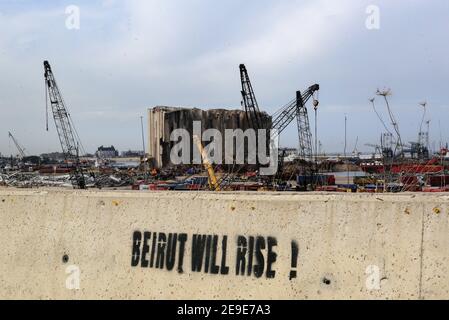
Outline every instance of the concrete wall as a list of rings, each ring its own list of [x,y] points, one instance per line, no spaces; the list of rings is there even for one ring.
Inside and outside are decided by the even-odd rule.
[[[76,191],[38,191],[3,189],[0,193],[0,299],[26,298],[63,299],[106,298],[142,298],[195,299],[200,298],[243,299],[412,299],[449,298],[449,195],[400,194],[396,195],[336,194],[188,193],[152,193]],[[204,256],[200,272],[192,271],[193,238],[197,234],[218,236],[211,238],[209,260]],[[246,265],[254,266],[249,274],[236,275],[236,266],[244,255]],[[151,260],[153,231],[158,233],[153,266]],[[194,245],[193,260],[200,261],[199,246]],[[160,268],[156,268],[158,245],[164,259],[159,255]],[[255,237],[254,250],[250,250],[251,236]],[[205,259],[209,261],[207,273],[204,265]],[[251,264],[249,252],[255,252]],[[247,251],[240,245],[246,241]],[[297,244],[298,257],[293,256]],[[175,232],[178,240],[173,241]]]

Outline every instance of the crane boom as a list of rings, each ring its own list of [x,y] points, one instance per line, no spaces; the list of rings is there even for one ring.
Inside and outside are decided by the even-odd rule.
[[[83,170],[80,165],[79,152],[79,147],[80,143],[75,131],[69,114],[63,100],[50,65],[48,61],[44,61],[44,68],[45,72],[44,74],[47,90],[52,112],[65,160],[72,163],[74,169],[71,173],[72,182],[73,186],[82,189],[86,188]]]
[[[8,131],[9,136],[15,145],[16,147],[19,152],[19,154],[22,159],[26,157],[25,149],[21,147],[17,140],[15,138],[10,131],[9,133]]]
[[[242,90],[241,91],[246,117],[251,128],[256,130],[265,128],[265,125],[263,119],[261,116],[257,101],[255,97],[254,91],[246,68],[244,64],[240,64],[239,69],[240,67],[240,73]]]
[[[273,123],[272,128],[277,130],[277,134],[279,134],[296,118],[297,120],[300,151],[300,157],[305,160],[312,160],[312,138],[306,104],[308,101],[320,88],[318,84],[314,84],[307,89],[302,95],[300,91],[297,91],[296,99],[293,100],[272,115]],[[314,101],[314,105],[317,106],[318,102],[315,98]]]

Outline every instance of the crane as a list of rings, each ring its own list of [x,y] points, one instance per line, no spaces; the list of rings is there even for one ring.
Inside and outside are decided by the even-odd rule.
[[[303,94],[298,90],[296,94],[296,99],[291,101],[275,113],[272,116],[272,128],[277,130],[278,136],[296,117],[298,126],[299,145],[300,149],[299,152],[300,158],[308,161],[312,160],[312,135],[310,129],[308,114],[306,104],[310,98],[313,98],[313,102],[315,109],[319,103],[315,95],[315,94],[320,88],[318,84],[314,84],[307,89]]]
[[[15,145],[18,151],[19,151],[19,155],[21,159],[25,158],[26,156],[25,149],[22,147],[20,145],[16,139],[12,134],[11,132],[8,132],[9,136]]]
[[[356,157],[360,154],[358,150],[358,144],[359,138],[357,135],[355,145],[353,150],[352,153],[354,157]]]
[[[391,133],[383,133],[380,138],[381,145],[374,144],[368,143],[364,145],[366,146],[375,148],[375,152],[381,155],[383,155],[382,156],[384,160],[393,159],[394,155],[393,148],[392,149],[393,141],[393,137]]]
[[[242,91],[241,89],[242,99],[242,103],[244,107],[247,120],[251,128],[256,130],[265,128],[266,124],[261,116],[257,101],[255,97],[254,91],[246,68],[244,64],[239,64],[240,72]]]
[[[71,162],[74,167],[71,173],[71,178],[74,188],[85,189],[86,185],[83,170],[80,164],[79,151],[80,142],[69,113],[66,107],[58,87],[50,65],[48,61],[44,61],[44,75],[46,84],[47,102],[50,101],[51,108],[63,153],[66,162]]]
[[[375,149],[375,154],[379,154],[381,155],[383,154],[382,149],[383,149],[382,146],[375,144],[370,143],[366,143],[365,146],[371,147]]]
[[[312,160],[312,137],[306,105],[307,101],[319,90],[319,84],[314,84],[305,91],[303,95],[298,90],[296,98],[278,111],[272,117],[272,129],[276,129],[278,136],[296,117],[297,121],[300,152],[300,157],[306,160]],[[241,92],[243,100],[242,103],[245,109],[247,119],[253,129],[262,129],[267,128],[267,124],[263,121],[249,76],[246,68],[244,64],[239,64],[242,89]],[[318,106],[318,100],[314,97],[313,102],[315,110]]]

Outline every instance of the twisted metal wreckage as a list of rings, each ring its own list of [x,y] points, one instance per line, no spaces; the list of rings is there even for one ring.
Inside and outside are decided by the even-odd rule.
[[[23,188],[44,187],[62,187],[73,188],[73,177],[70,175],[41,175],[37,172],[16,172],[8,174],[0,174],[0,185],[11,187]],[[95,177],[92,175],[85,175],[84,178],[86,182],[86,186],[99,188],[118,187],[129,186],[133,184],[133,178],[129,175],[125,173],[115,173],[117,174],[105,175],[99,175]]]

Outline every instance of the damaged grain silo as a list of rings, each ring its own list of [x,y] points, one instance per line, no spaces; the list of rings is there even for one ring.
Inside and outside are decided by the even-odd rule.
[[[215,109],[205,110],[194,108],[157,106],[148,110],[148,153],[155,167],[160,168],[172,165],[170,158],[171,151],[176,142],[170,139],[171,133],[176,129],[185,129],[193,138],[194,128],[194,122],[201,122],[201,135],[205,130],[212,129],[217,129],[225,138],[225,129],[240,129],[244,130],[251,129],[244,110]],[[261,112],[261,117],[268,128],[271,124],[271,117],[264,112]],[[193,160],[193,150],[190,150],[190,159]],[[223,149],[223,163],[225,163],[225,153]],[[192,141],[191,145],[195,148]],[[268,136],[267,138],[267,146],[268,144]],[[207,145],[207,142],[203,144]]]

